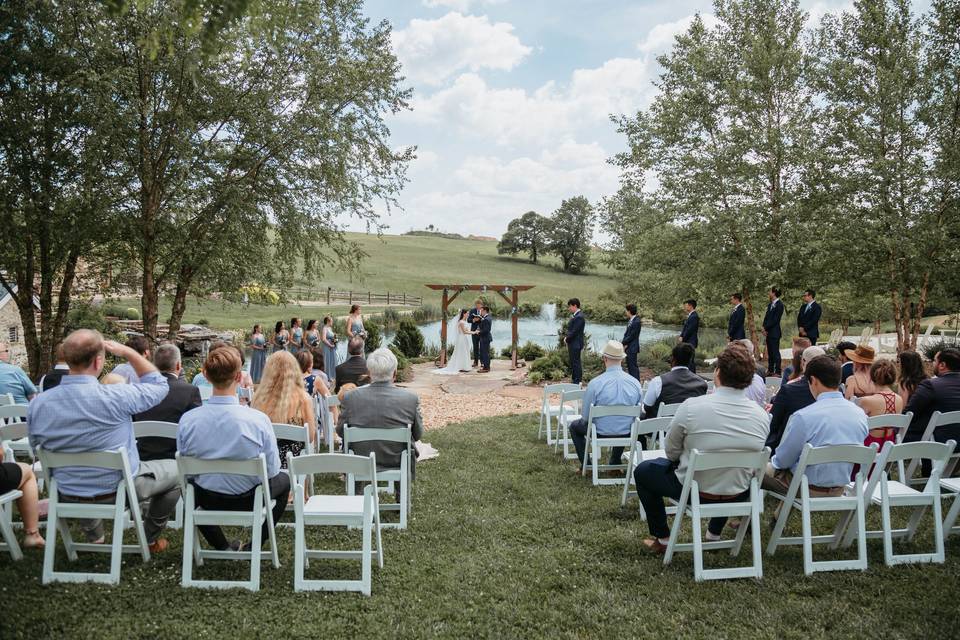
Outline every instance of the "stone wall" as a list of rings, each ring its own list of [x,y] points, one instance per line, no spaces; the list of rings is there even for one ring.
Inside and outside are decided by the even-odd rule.
[[[0,309],[0,342],[9,342],[10,350],[10,362],[15,363],[25,360],[26,354],[24,343],[23,330],[18,309],[14,301],[10,300]],[[16,341],[10,341],[11,328],[15,328],[16,337]]]

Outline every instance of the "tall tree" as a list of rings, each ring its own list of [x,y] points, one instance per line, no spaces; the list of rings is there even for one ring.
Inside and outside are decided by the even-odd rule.
[[[564,272],[576,274],[581,272],[589,266],[593,228],[594,211],[589,201],[583,196],[577,196],[563,201],[549,220],[550,230],[548,250],[560,257]]]
[[[498,243],[497,249],[499,254],[506,254],[515,255],[522,252],[529,253],[531,262],[537,264],[538,258],[544,251],[548,242],[549,220],[533,211],[530,211],[513,220],[508,225],[507,230]]]

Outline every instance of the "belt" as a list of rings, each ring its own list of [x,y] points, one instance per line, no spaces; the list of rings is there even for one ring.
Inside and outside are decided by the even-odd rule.
[[[116,499],[116,492],[104,494],[97,496],[89,497],[71,496],[64,494],[60,494],[60,499],[67,502],[88,503],[94,503],[105,502]]]
[[[713,494],[706,492],[700,491],[699,495],[702,500],[721,501],[734,501],[740,499],[741,494],[733,495],[725,495]]]
[[[830,492],[835,491],[839,489],[843,489],[843,487],[827,487],[810,484],[808,489],[824,492]]]

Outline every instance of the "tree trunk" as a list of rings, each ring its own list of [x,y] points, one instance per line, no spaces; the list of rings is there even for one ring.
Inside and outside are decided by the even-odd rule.
[[[759,354],[759,338],[757,329],[749,290],[746,286],[742,288],[743,301],[750,338],[754,345],[754,352]]]
[[[175,340],[180,329],[189,291],[194,274],[193,269],[184,265],[180,271],[176,286],[170,318],[167,336],[168,340]]]

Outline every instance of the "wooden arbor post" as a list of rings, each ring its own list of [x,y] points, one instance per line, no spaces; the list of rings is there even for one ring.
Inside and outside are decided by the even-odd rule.
[[[510,316],[512,334],[511,343],[511,368],[516,370],[518,363],[518,354],[519,332],[518,324],[519,314],[519,292],[533,289],[533,285],[459,284],[425,284],[426,287],[433,290],[442,291],[441,308],[442,319],[441,326],[441,351],[439,361],[439,366],[444,368],[446,362],[448,307],[463,291],[494,292],[506,301],[510,306],[511,311]],[[450,290],[455,291],[451,296]]]

